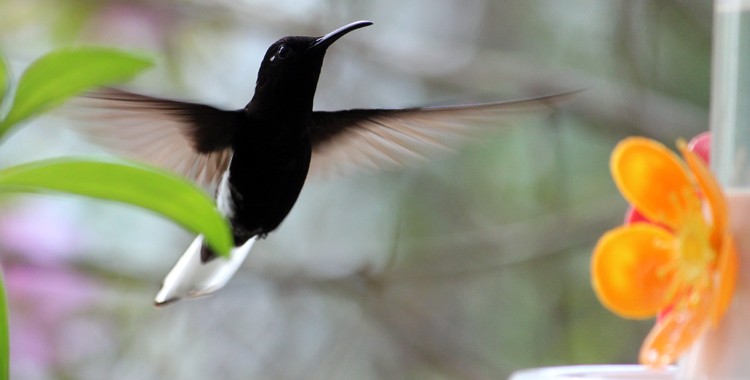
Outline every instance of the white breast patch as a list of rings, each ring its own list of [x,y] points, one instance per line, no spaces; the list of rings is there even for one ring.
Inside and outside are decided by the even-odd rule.
[[[229,168],[231,165],[231,158],[228,167],[227,165],[227,170],[223,173],[222,178],[218,187],[216,198],[217,207],[219,211],[224,217],[228,219],[233,217],[235,207],[233,197],[232,199],[231,185],[229,182]]]

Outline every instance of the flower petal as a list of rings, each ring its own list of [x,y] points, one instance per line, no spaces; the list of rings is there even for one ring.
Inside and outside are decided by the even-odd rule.
[[[652,367],[663,367],[673,362],[699,337],[710,327],[710,299],[696,304],[694,308],[688,308],[671,312],[656,324],[647,337],[642,346],[639,358],[640,363]],[[709,295],[705,292],[701,299],[702,300]]]
[[[648,223],[650,222],[643,214],[634,207],[630,205],[627,210],[625,215],[624,224],[631,224],[643,222]]]
[[[711,212],[712,223],[711,232],[711,241],[714,248],[718,251],[721,247],[721,242],[728,224],[728,209],[727,202],[716,179],[711,173],[702,160],[697,154],[689,150],[684,141],[680,140],[677,144],[680,151],[697,182],[701,192],[708,202]]]
[[[645,223],[654,224],[669,231],[673,232],[671,228],[663,224],[661,224],[651,221],[632,205],[630,205],[626,211],[624,220],[623,222],[625,225],[639,223]]]
[[[725,232],[725,236],[723,241],[722,250],[719,256],[716,272],[716,276],[718,276],[715,297],[715,305],[713,308],[711,317],[712,325],[717,325],[726,312],[731,302],[733,296],[736,283],[739,264],[735,245],[731,233]]]
[[[707,165],[710,161],[711,136],[710,132],[704,132],[696,136],[691,139],[688,144],[688,149],[691,151],[696,153]]]
[[[674,259],[674,237],[670,232],[658,226],[644,223],[637,223],[616,228],[603,235],[594,250],[592,261],[592,271],[593,287],[603,305],[618,315],[629,318],[646,318],[654,316],[660,308],[664,307],[666,293],[671,279],[670,273],[663,270],[670,261]]]
[[[677,226],[681,217],[689,204],[697,204],[697,198],[688,174],[677,155],[658,142],[646,138],[632,137],[621,141],[613,151],[610,164],[614,180],[624,197],[649,219],[654,222],[663,224],[673,229]],[[686,199],[690,197],[695,199]]]

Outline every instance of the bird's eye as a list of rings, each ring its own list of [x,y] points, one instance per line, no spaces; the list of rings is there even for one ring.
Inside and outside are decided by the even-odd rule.
[[[279,49],[276,54],[276,57],[279,59],[285,59],[289,56],[290,52],[290,49],[287,47],[283,45],[279,48]]]

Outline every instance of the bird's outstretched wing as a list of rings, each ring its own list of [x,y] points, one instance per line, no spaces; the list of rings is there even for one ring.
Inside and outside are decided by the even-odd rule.
[[[68,115],[84,122],[79,128],[94,141],[137,159],[167,168],[192,179],[212,192],[230,161],[232,136],[243,123],[244,115],[242,111],[226,111],[205,105],[157,98],[114,89],[103,89],[88,93],[72,102],[72,107],[67,107]]]
[[[452,151],[455,145],[493,126],[508,125],[512,116],[550,110],[574,93],[569,93],[503,102],[428,108],[386,109],[358,109],[330,112],[314,112],[309,132],[311,137],[313,152],[309,176],[326,176],[343,174],[355,169],[379,169],[426,159],[429,155],[442,151]]]

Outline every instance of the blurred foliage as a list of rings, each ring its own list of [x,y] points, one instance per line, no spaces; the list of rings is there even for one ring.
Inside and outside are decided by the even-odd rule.
[[[8,315],[8,305],[5,286],[1,270],[0,272],[0,379],[6,380],[9,379],[10,373],[10,345]]]
[[[60,313],[45,342],[52,352],[44,357],[20,351],[12,369],[21,378],[140,379],[357,378],[466,379],[503,378],[519,368],[562,364],[635,362],[640,342],[652,323],[620,320],[600,307],[589,285],[590,250],[600,234],[620,222],[626,205],[617,193],[608,172],[609,151],[621,137],[636,134],[657,138],[671,146],[677,137],[690,137],[708,127],[711,3],[695,0],[537,0],[515,1],[471,0],[358,1],[354,0],[261,1],[143,0],[137,2],[76,0],[0,0],[0,50],[6,51],[10,67],[22,67],[45,51],[62,45],[96,43],[139,49],[159,58],[157,67],[136,80],[129,88],[146,93],[238,109],[250,99],[260,59],[268,45],[283,35],[320,35],[357,18],[373,20],[374,26],[347,36],[330,49],[322,72],[316,108],[390,107],[506,99],[586,88],[585,92],[550,116],[520,120],[515,127],[483,138],[429,164],[386,173],[369,173],[307,185],[292,213],[277,232],[258,244],[239,276],[217,296],[156,311],[148,306],[158,283],[191,238],[147,217],[95,202],[56,205],[78,212],[69,223],[86,235],[86,243],[70,248],[73,256],[52,268],[95,283],[96,293],[68,313]],[[65,132],[60,119],[42,118],[12,137],[0,152],[0,165],[25,155],[30,158],[96,149]],[[0,228],[0,256],[6,262],[50,269],[3,245]],[[29,296],[8,279],[9,300],[34,312]],[[46,301],[45,293],[32,295],[35,306]],[[10,212],[26,206],[4,205]]]
[[[232,246],[232,240],[228,225],[219,213],[211,199],[196,185],[172,173],[140,165],[97,161],[82,159],[40,161],[0,170],[0,192],[32,192],[49,191],[64,192],[120,202],[138,206],[156,212],[195,232],[204,234],[207,244],[213,247],[220,255],[227,255]],[[32,63],[23,73],[17,85],[8,111],[0,121],[0,140],[13,127],[30,118],[41,114],[59,106],[71,97],[90,89],[126,81],[153,64],[149,59],[116,49],[96,47],[86,47],[57,50],[46,54]]]
[[[9,77],[6,65],[4,59],[0,57],[0,105],[2,105],[5,97],[7,95],[9,84]]]
[[[227,223],[217,211],[213,202],[204,192],[193,184],[174,174],[140,165],[97,161],[85,159],[56,159],[37,161],[0,170],[0,193],[34,193],[48,191],[69,193],[116,201],[145,208],[176,221],[192,231],[204,234],[207,242],[220,254],[227,255],[232,246],[232,239]],[[13,95],[9,111],[0,120],[0,140],[14,126],[25,120],[43,113],[59,105],[72,96],[94,87],[113,84],[130,78],[151,65],[150,60],[117,50],[102,48],[78,48],[51,52],[36,60],[22,75]],[[10,374],[10,355],[8,311],[3,280],[0,275],[0,379],[8,379]],[[0,112],[8,92],[9,76],[4,63],[0,65]]]
[[[200,189],[183,178],[169,172],[133,163],[95,161],[83,158],[63,158],[60,159],[41,160],[0,170],[0,192],[15,192],[26,193],[55,192],[73,194],[119,202],[150,210],[179,224],[191,231],[204,234],[207,243],[221,255],[227,256],[233,245],[232,236],[227,224],[216,208],[213,201]]]
[[[9,111],[0,124],[0,136],[4,135],[10,127],[61,104],[69,98],[85,90],[104,85],[125,81],[152,65],[151,60],[116,50],[103,48],[79,48],[75,49],[59,50],[44,55],[25,70],[16,87],[14,100]]]

